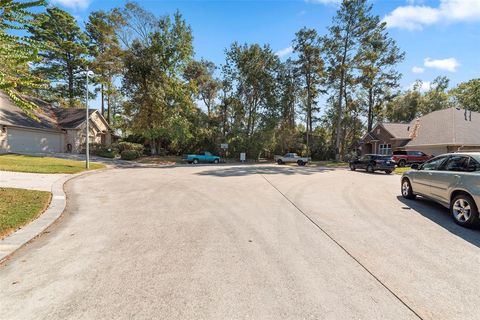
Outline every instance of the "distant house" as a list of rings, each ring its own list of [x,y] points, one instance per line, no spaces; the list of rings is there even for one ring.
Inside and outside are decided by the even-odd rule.
[[[432,155],[437,155],[450,152],[472,150],[480,151],[480,113],[465,110],[456,108],[451,108],[433,112],[418,118],[409,123],[379,123],[359,141],[355,148],[360,154],[375,153],[388,155],[393,153],[396,150],[417,150]]]
[[[85,133],[86,120],[85,122],[86,110],[78,108],[63,108],[55,107],[39,99],[31,98],[29,99],[38,106],[38,110],[33,113],[38,117],[38,121],[34,120],[14,104],[10,100],[4,93],[0,91],[0,152],[27,153],[62,153],[66,152],[79,153],[86,140]],[[89,141],[103,144],[107,146],[111,144],[112,140],[112,130],[102,115],[95,109],[89,109]]]

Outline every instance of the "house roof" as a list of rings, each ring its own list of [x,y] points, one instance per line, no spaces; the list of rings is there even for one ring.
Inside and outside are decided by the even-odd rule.
[[[480,145],[480,113],[468,111],[462,109],[451,108],[437,111],[436,111],[421,117],[413,121],[411,125],[416,127],[416,134],[406,146],[411,147],[426,145]]]
[[[38,121],[30,117],[22,110],[12,102],[4,92],[0,91],[0,124],[5,125],[25,127],[40,129],[60,130],[56,120],[55,115],[50,108],[46,108],[46,103],[42,103],[36,104],[40,107],[32,113],[38,118]],[[35,103],[37,99],[30,100]]]
[[[31,128],[56,130],[67,129],[75,129],[84,122],[86,113],[85,109],[77,108],[67,108],[55,107],[37,98],[27,97],[26,98],[38,106],[38,109],[33,111],[34,115],[40,120],[37,121],[28,116],[24,111],[14,104],[4,92],[0,91],[0,125],[27,127]],[[89,115],[91,115],[98,110],[95,109],[89,109]]]
[[[59,125],[63,128],[68,129],[72,129],[76,128],[80,125],[85,121],[86,111],[85,109],[73,108],[58,108],[55,113],[56,113]],[[89,109],[89,117],[97,110],[95,109]]]
[[[411,124],[407,123],[381,123],[381,124],[394,138],[401,139],[409,139],[410,137],[410,130]]]

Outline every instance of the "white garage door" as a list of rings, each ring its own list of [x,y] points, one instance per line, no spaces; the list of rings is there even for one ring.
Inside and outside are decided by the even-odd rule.
[[[59,152],[62,152],[62,133],[52,133],[40,131],[33,131],[14,128],[8,128],[7,131],[8,136],[7,141],[10,148],[9,152],[28,153]]]

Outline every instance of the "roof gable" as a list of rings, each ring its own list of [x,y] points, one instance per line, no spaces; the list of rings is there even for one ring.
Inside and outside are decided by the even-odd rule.
[[[463,109],[452,108],[439,110],[423,116],[417,119],[417,133],[415,137],[409,142],[407,146],[433,145],[480,145],[480,113],[468,111]]]

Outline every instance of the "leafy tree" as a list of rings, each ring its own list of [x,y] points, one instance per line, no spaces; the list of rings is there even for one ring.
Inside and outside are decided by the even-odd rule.
[[[187,67],[185,71],[185,78],[191,82],[192,82],[195,88],[196,98],[201,100],[207,108],[207,114],[210,119],[212,111],[215,106],[215,100],[216,100],[221,86],[221,82],[215,78],[214,74],[216,67],[214,63],[206,60],[202,60],[200,61],[192,61]]]
[[[230,96],[234,96],[239,100],[234,112],[236,133],[238,135],[236,143],[238,147],[246,150],[247,156],[257,158],[264,150],[266,140],[272,139],[273,131],[277,124],[278,112],[275,91],[277,74],[280,62],[269,46],[252,45],[233,43],[226,53],[226,63],[223,68],[226,85],[230,90]]]
[[[9,98],[30,115],[33,116],[32,112],[36,107],[34,104],[24,98],[21,93],[29,90],[41,88],[45,85],[44,81],[30,73],[28,63],[39,61],[38,51],[45,48],[42,43],[21,35],[21,31],[34,27],[33,14],[30,10],[36,7],[41,7],[45,5],[45,0],[24,2],[11,0],[0,0],[0,88]]]
[[[117,35],[124,47],[131,48],[133,44],[139,42],[143,45],[147,46],[151,44],[151,33],[161,31],[158,19],[152,13],[147,11],[136,3],[134,2],[127,2],[123,8],[115,8],[111,11],[113,15],[120,18],[119,22],[121,27],[117,31]]]
[[[281,64],[277,80],[277,94],[279,99],[280,113],[280,121],[277,134],[279,150],[282,154],[298,148],[298,131],[296,127],[295,116],[296,118],[296,106],[298,102],[298,94],[300,90],[300,84],[296,74],[295,66],[292,60],[288,59],[285,63]]]
[[[122,68],[122,59],[123,51],[120,46],[120,42],[117,35],[117,31],[121,28],[123,21],[122,17],[115,11],[107,12],[101,11],[97,11],[91,13],[86,24],[86,32],[89,38],[89,45],[90,53],[94,59],[91,64],[92,69],[96,75],[96,82],[100,84],[101,102],[101,112],[106,118],[109,123],[111,119],[111,107],[110,103],[111,97],[115,92],[115,88],[112,82],[115,75],[121,74]],[[107,102],[107,114],[105,114],[105,93]]]
[[[161,148],[169,146],[178,151],[191,137],[191,118],[195,116],[196,111],[191,100],[190,86],[184,82],[182,77],[184,69],[191,60],[193,55],[192,36],[191,30],[177,11],[172,20],[169,16],[157,20],[158,30],[151,32],[148,37],[148,41],[133,41],[131,48],[125,53],[125,71],[123,79],[123,90],[129,99],[124,105],[126,114],[130,119],[129,126],[133,132],[139,134],[148,139],[153,154],[158,154]]]
[[[435,78],[432,82],[428,91],[424,95],[420,105],[420,112],[423,114],[427,114],[431,112],[448,108],[452,106],[452,102],[449,95],[447,91],[449,84],[449,79],[444,76],[440,76]]]
[[[459,107],[473,111],[480,112],[480,79],[474,79],[461,83],[456,87],[449,92],[449,93],[453,98]]]
[[[328,29],[329,33],[323,38],[324,50],[326,53],[328,65],[327,70],[328,72],[330,85],[337,99],[336,108],[336,120],[335,157],[336,161],[340,159],[340,150],[342,139],[342,124],[344,112],[345,96],[345,88],[348,79],[352,79],[354,71],[358,67],[356,57],[363,34],[370,32],[375,26],[371,12],[372,6],[367,4],[367,0],[343,0],[333,19],[333,23]]]
[[[359,68],[361,72],[360,79],[360,83],[367,92],[367,131],[371,131],[375,117],[380,115],[383,103],[393,98],[392,92],[398,88],[401,75],[394,67],[404,59],[405,54],[401,52],[396,43],[388,34],[386,30],[386,23],[380,21],[379,16],[373,16],[370,20],[371,25],[361,38],[361,45],[356,58],[359,64]]]
[[[298,58],[295,62],[297,75],[301,80],[301,86],[305,96],[305,102],[304,106],[306,117],[307,149],[309,136],[313,130],[314,114],[318,112],[320,109],[317,105],[318,101],[316,100],[323,91],[322,91],[320,87],[324,82],[324,62],[321,56],[321,51],[319,37],[316,30],[304,28],[296,33],[296,36],[293,42],[293,48],[294,52],[298,53]]]
[[[35,19],[35,26],[30,26],[29,30],[32,35],[32,40],[48,44],[49,50],[42,50],[40,54],[42,61],[36,64],[35,71],[36,74],[51,81],[54,86],[54,90],[48,90],[54,93],[53,100],[58,100],[63,104],[64,99],[69,107],[73,107],[79,105],[79,100],[85,96],[85,78],[84,71],[87,66],[87,56],[88,52],[87,37],[80,29],[72,15],[56,7],[47,8],[47,13],[38,14]]]

